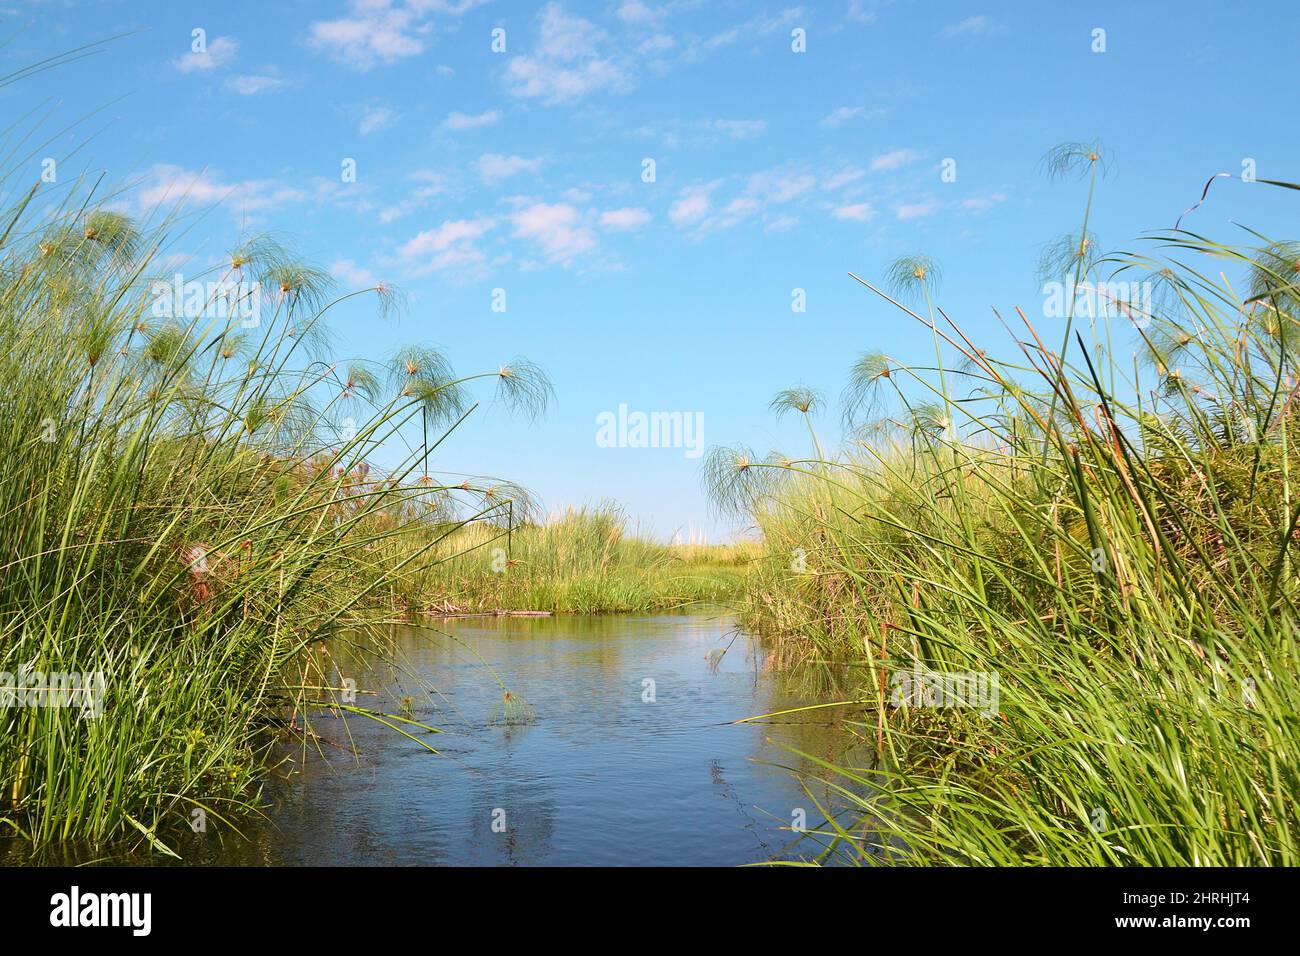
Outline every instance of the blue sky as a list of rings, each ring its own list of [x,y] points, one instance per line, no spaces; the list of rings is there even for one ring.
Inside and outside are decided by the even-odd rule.
[[[350,288],[386,281],[405,290],[410,310],[395,324],[357,302],[335,316],[336,354],[384,357],[408,341],[442,345],[462,372],[488,370],[521,353],[548,369],[558,394],[547,420],[529,426],[489,409],[438,450],[437,469],[500,476],[530,486],[550,507],[614,497],[651,533],[700,528],[716,541],[732,530],[712,516],[699,488],[699,462],[683,449],[599,447],[596,416],[619,409],[702,413],[705,441],[798,452],[808,443],[800,422],[774,420],[765,407],[776,390],[803,381],[835,398],[858,351],[879,348],[904,361],[924,362],[930,341],[845,275],[879,276],[895,256],[924,251],[944,265],[940,301],[976,340],[1005,341],[989,306],[1043,311],[1035,270],[1042,245],[1080,223],[1085,186],[1047,180],[1039,161],[1059,141],[1100,139],[1113,159],[1092,224],[1104,247],[1122,245],[1145,230],[1172,226],[1211,174],[1254,161],[1259,178],[1297,179],[1293,41],[1300,18],[1293,3],[1018,3],[831,2],[793,6],[682,0],[536,4],[439,0],[325,0],[273,3],[25,2],[2,12],[3,58],[9,69],[126,31],[101,53],[0,91],[0,106],[11,121],[32,110],[46,136],[32,138],[32,182],[45,155],[60,158],[61,179],[87,172],[130,190],[115,201],[139,216],[181,204],[185,215],[169,246],[182,272],[217,261],[243,231],[272,231]],[[1221,184],[1188,226],[1228,236],[1232,219],[1285,238],[1290,209],[1274,190]],[[833,441],[839,425],[833,400],[818,426]],[[806,312],[792,312],[792,290],[806,290]],[[505,289],[506,312],[492,311],[493,289]],[[204,30],[206,53],[192,52],[193,30]],[[341,181],[346,159],[355,160],[356,182]],[[1095,29],[1105,30],[1105,52],[1093,52]],[[955,160],[956,181],[942,179],[945,159]],[[493,51],[493,30],[504,30],[504,52]]]

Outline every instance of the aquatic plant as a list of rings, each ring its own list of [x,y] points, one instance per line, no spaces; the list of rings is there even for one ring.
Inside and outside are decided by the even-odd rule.
[[[542,518],[529,498],[507,484],[483,486],[476,498],[468,498],[458,519],[450,512],[443,516],[451,523],[425,532],[433,543],[428,562],[407,576],[398,588],[404,603],[432,613],[481,613],[499,610],[526,610],[565,613],[639,612],[704,604],[718,604],[737,596],[746,562],[754,555],[749,545],[665,544],[634,533],[622,508],[611,502],[565,509]]]
[[[461,483],[416,479],[431,446],[428,428],[452,430],[475,408],[474,384],[483,375],[457,376],[444,353],[424,347],[399,353],[405,376],[395,382],[379,361],[333,361],[324,313],[354,292],[331,297],[329,276],[267,238],[246,237],[206,274],[227,285],[242,274],[268,286],[259,309],[245,314],[207,295],[159,308],[161,290],[150,280],[161,260],[162,236],[140,232],[127,217],[98,208],[92,192],[75,207],[47,204],[34,187],[4,211],[0,251],[0,664],[0,825],[36,845],[75,840],[99,844],[128,838],[169,854],[171,831],[189,825],[197,813],[235,828],[237,813],[256,805],[266,760],[277,740],[312,740],[311,715],[322,708],[380,721],[419,742],[430,727],[368,710],[338,673],[321,666],[320,643],[341,630],[391,618],[404,578],[429,561],[440,533],[456,530],[428,502],[463,492]],[[498,401],[535,416],[550,388],[543,371],[523,360]],[[55,674],[71,683],[61,694],[77,706],[19,706],[46,701]],[[364,291],[386,313],[398,297],[385,285]],[[409,429],[425,425],[419,451],[402,451]],[[487,479],[463,486],[465,495],[510,485]]]
[[[1053,267],[1094,288],[1116,277],[1160,282],[1140,310],[1062,316],[1068,347],[1050,348],[1042,321],[1017,310],[1008,354],[974,343],[920,286],[907,306],[883,286],[859,279],[887,307],[931,330],[938,352],[934,371],[868,354],[853,368],[842,400],[852,440],[825,460],[784,465],[724,450],[706,465],[704,481],[722,507],[741,510],[759,525],[766,558],[753,566],[742,606],[746,623],[769,634],[786,656],[851,662],[861,675],[855,692],[823,702],[856,723],[869,755],[849,766],[805,754],[847,807],[807,837],[809,858],[857,863],[1120,865],[1252,865],[1297,863],[1300,817],[1292,797],[1300,781],[1300,659],[1297,655],[1296,445],[1295,261],[1287,242],[1223,243],[1186,230],[1169,230],[1104,256],[1071,243]],[[1085,234],[1102,161],[1099,147],[1073,144],[1050,155],[1051,171],[1089,181]],[[1120,335],[1136,343],[1137,363],[1116,360]],[[904,281],[914,257],[888,271]]]

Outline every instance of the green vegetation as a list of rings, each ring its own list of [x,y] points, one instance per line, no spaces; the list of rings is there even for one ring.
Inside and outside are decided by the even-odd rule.
[[[91,206],[41,207],[34,187],[0,218],[0,620],[0,683],[19,688],[0,713],[0,829],[42,845],[74,839],[98,844],[130,836],[165,854],[167,829],[185,824],[196,809],[218,819],[256,803],[260,774],[275,736],[311,736],[304,717],[314,705],[367,713],[340,703],[328,669],[318,666],[325,636],[390,616],[385,597],[430,561],[432,520],[449,529],[514,505],[513,497],[475,482],[445,486],[427,474],[429,453],[475,410],[474,385],[494,382],[497,400],[527,416],[544,410],[551,388],[540,371],[523,359],[482,375],[458,377],[435,349],[406,349],[388,363],[328,361],[325,316],[334,304],[327,277],[264,238],[249,239],[197,281],[216,283],[173,315],[158,303],[162,236],[142,235],[126,217]],[[102,675],[101,716],[83,715],[83,706],[32,706],[56,699],[41,688],[79,680],[56,675]],[[419,449],[381,476],[370,460],[418,431]],[[383,286],[365,291],[386,311],[398,300]],[[413,736],[433,729],[407,723]],[[259,284],[261,306],[247,298]]]
[[[1076,312],[1074,295],[1046,326],[1020,313],[1007,323],[1017,353],[1002,360],[974,344],[940,306],[937,269],[922,256],[898,261],[887,290],[863,283],[901,318],[932,331],[934,366],[914,368],[873,352],[855,363],[843,402],[854,440],[836,454],[793,459],[724,448],[711,451],[705,480],[716,500],[755,519],[766,550],[746,590],[744,618],[779,641],[784,657],[849,662],[860,674],[857,691],[825,703],[851,712],[873,758],[845,767],[805,754],[836,782],[850,811],[808,838],[825,845],[824,859],[934,864],[1251,865],[1300,863],[1300,675],[1296,607],[1300,586],[1293,550],[1300,518],[1296,476],[1300,244],[1251,235],[1239,246],[1177,229],[1150,234],[1136,250],[1100,256],[1085,217],[1082,229],[1045,253],[1045,274],[1095,292],[1093,313]],[[926,697],[901,680],[922,671],[998,678],[995,715]],[[1052,153],[1050,168],[1087,180],[1090,211],[1102,154],[1097,146],[1075,144]],[[778,395],[774,408],[806,412],[821,399],[803,388]],[[1106,302],[1107,281],[1136,281],[1149,295]]]
[[[42,206],[33,187],[0,217],[0,693],[21,695],[0,705],[0,830],[38,846],[130,840],[161,854],[196,809],[228,823],[258,804],[260,782],[278,741],[316,742],[307,716],[324,708],[379,722],[422,746],[435,727],[344,701],[327,639],[409,616],[518,610],[592,614],[729,602],[777,644],[777,660],[852,677],[853,692],[822,704],[845,713],[873,756],[843,767],[812,753],[846,812],[810,835],[826,860],[889,863],[1235,865],[1300,863],[1300,661],[1296,650],[1300,500],[1296,492],[1300,245],[1255,235],[1236,245],[1178,229],[1150,234],[1138,249],[1102,256],[1089,228],[1102,152],[1076,143],[1049,156],[1050,171],[1089,182],[1082,227],[1045,249],[1043,276],[1091,293],[1089,313],[1069,294],[1046,342],[1037,323],[1018,311],[1009,358],[980,349],[939,306],[939,267],[923,255],[898,259],[876,296],[932,333],[934,366],[914,367],[873,352],[855,362],[841,402],[853,439],[829,453],[811,424],[824,396],[802,383],[776,394],[770,410],[808,422],[808,457],[713,449],[704,478],[716,501],[757,523],[760,544],[667,546],[631,534],[619,509],[600,504],[541,521],[523,489],[493,480],[443,481],[434,470],[443,440],[476,412],[480,385],[525,418],[544,412],[552,392],[544,373],[525,359],[462,377],[438,349],[411,346],[382,361],[330,359],[325,317],[339,301],[366,294],[388,315],[401,298],[384,286],[333,297],[328,277],[266,238],[250,237],[202,276],[207,291],[172,314],[158,308],[163,240],[83,197],[78,205]],[[900,692],[900,677],[972,675],[997,691],[971,708]],[[533,709],[499,677],[501,725],[529,723]],[[52,706],[93,675],[93,692],[72,706]],[[1144,290],[1138,298],[1112,295],[1116,278]]]
[[[541,524],[529,523],[513,530],[490,523],[459,526],[447,533],[431,532],[438,542],[430,551],[432,560],[426,572],[405,577],[397,592],[402,604],[429,613],[480,613],[501,610],[528,610],[570,613],[637,612],[730,601],[739,595],[744,569],[754,554],[751,545],[666,545],[626,533],[626,517],[612,504],[573,509]]]
[[[402,616],[507,608],[566,612],[641,611],[734,597],[744,549],[660,545],[624,533],[625,519],[612,506],[584,509],[538,525],[527,492],[506,482],[440,481],[428,467],[440,443],[478,408],[473,386],[490,380],[500,402],[528,418],[544,411],[552,390],[542,371],[521,358],[488,373],[457,377],[445,355],[429,347],[404,348],[386,362],[327,359],[326,313],[343,299],[370,294],[384,316],[400,305],[398,293],[384,286],[331,298],[328,277],[260,236],[250,238],[201,276],[201,300],[171,302],[158,285],[163,237],[143,235],[126,217],[89,206],[36,211],[34,189],[4,215],[0,252],[0,385],[3,389],[0,478],[0,683],[15,695],[0,710],[0,825],[37,846],[72,840],[103,844],[127,837],[169,854],[166,835],[197,811],[227,821],[257,804],[262,772],[277,740],[314,740],[307,716],[322,707],[383,721],[417,737],[434,729],[344,703],[324,638]],[[83,685],[103,677],[96,693],[61,691],[64,706],[21,706],[53,697],[40,688]],[[413,450],[381,475],[374,464],[404,444]]]

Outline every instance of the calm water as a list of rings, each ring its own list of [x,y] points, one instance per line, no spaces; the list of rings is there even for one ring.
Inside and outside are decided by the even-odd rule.
[[[846,738],[825,711],[779,719],[780,723],[731,726],[729,721],[827,699],[792,689],[792,678],[767,673],[761,646],[715,615],[472,619],[441,622],[442,631],[404,629],[395,635],[403,668],[368,671],[334,650],[342,676],[357,679],[360,705],[406,715],[444,730],[440,735],[422,735],[441,756],[363,717],[312,716],[314,729],[333,743],[272,786],[268,822],[244,827],[248,842],[220,838],[212,826],[181,849],[188,862],[236,864],[401,865],[731,865],[810,856],[817,847],[796,843],[790,827],[797,808],[804,808],[809,829],[823,820],[790,768],[801,763],[781,742],[823,758],[843,758]],[[531,706],[535,719],[524,727],[497,723],[503,689],[493,675]]]

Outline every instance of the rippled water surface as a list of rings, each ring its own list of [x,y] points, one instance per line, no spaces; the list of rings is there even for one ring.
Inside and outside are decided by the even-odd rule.
[[[359,705],[405,715],[443,730],[439,735],[420,734],[441,756],[364,717],[312,715],[312,727],[329,742],[271,789],[267,822],[244,827],[248,842],[199,835],[182,849],[187,862],[238,864],[405,865],[732,865],[811,855],[816,847],[796,844],[790,828],[801,807],[811,828],[823,819],[789,768],[802,764],[782,743],[822,758],[840,757],[844,735],[829,724],[825,710],[779,718],[776,723],[731,725],[737,719],[799,706],[813,699],[789,677],[770,673],[760,644],[717,615],[685,615],[467,619],[439,622],[439,630],[403,629],[394,636],[403,667],[368,670],[335,650],[341,676],[357,680]],[[501,725],[502,685],[526,700],[534,715],[527,725]]]

